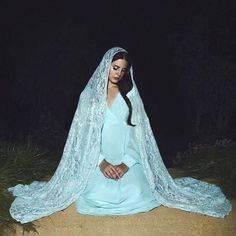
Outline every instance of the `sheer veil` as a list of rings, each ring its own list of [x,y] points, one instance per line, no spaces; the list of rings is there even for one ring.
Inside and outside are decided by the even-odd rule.
[[[119,47],[114,47],[107,51],[93,74],[81,94],[78,103],[71,125],[60,162],[53,176],[48,182],[44,181],[35,181],[28,185],[19,184],[8,189],[16,197],[11,206],[10,211],[13,218],[22,223],[30,222],[64,209],[77,200],[79,196],[84,190],[88,180],[95,169],[97,164],[100,151],[101,132],[106,108],[106,93],[108,73],[113,56],[118,52],[126,50]],[[231,212],[231,205],[218,186],[194,179],[190,177],[185,177],[174,179],[170,176],[163,162],[146,113],[143,104],[133,77],[133,72],[131,67],[131,77],[134,85],[128,95],[133,107],[132,123],[136,125],[134,128],[138,147],[145,173],[151,189],[156,199],[164,206],[178,208],[183,210],[196,212],[215,217],[223,217]]]

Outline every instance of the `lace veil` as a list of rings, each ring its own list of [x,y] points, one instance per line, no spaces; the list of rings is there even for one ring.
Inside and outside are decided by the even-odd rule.
[[[10,208],[10,212],[13,218],[22,223],[30,222],[64,209],[77,200],[80,194],[84,191],[87,182],[97,165],[100,151],[101,133],[106,107],[106,99],[108,75],[109,68],[113,57],[116,53],[125,50],[118,47],[114,47],[107,51],[80,96],[77,108],[74,115],[63,152],[61,160],[53,176],[48,182],[44,181],[35,181],[28,185],[19,184],[8,189],[16,197]],[[174,179],[170,176],[163,162],[139,93],[133,78],[133,72],[131,67],[130,71],[133,84],[132,90],[127,94],[132,104],[133,109],[132,122],[135,126],[135,134],[145,174],[155,197],[162,205],[200,213],[216,217],[223,217],[229,213],[231,209],[231,205],[218,186],[194,179],[195,178],[185,177]]]

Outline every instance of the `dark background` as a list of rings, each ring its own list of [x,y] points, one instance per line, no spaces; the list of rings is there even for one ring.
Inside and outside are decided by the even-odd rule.
[[[174,157],[177,151],[185,150],[189,142],[202,143],[214,143],[216,139],[235,139],[236,98],[235,67],[235,48],[236,6],[235,1],[205,0],[189,1],[185,0],[147,1],[113,1],[1,1],[0,7],[1,29],[0,42],[1,46],[0,67],[1,84],[0,91],[0,138],[11,141],[30,142],[36,143],[49,149],[62,150],[80,94],[105,52],[111,47],[118,46],[125,48],[132,56],[135,79],[141,95],[162,155],[165,162],[171,166],[170,158]]]

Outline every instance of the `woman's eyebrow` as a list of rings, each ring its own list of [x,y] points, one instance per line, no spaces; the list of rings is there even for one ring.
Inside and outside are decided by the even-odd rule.
[[[112,66],[115,66],[119,68],[121,67],[115,64]],[[122,68],[125,69],[127,69],[127,67]]]
[[[112,65],[115,66],[119,68],[120,68],[118,65],[114,64]]]

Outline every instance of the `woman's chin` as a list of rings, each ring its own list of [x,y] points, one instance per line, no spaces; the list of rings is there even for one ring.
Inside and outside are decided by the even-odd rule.
[[[116,84],[120,81],[115,79],[110,80],[112,79],[108,80],[113,84]]]

